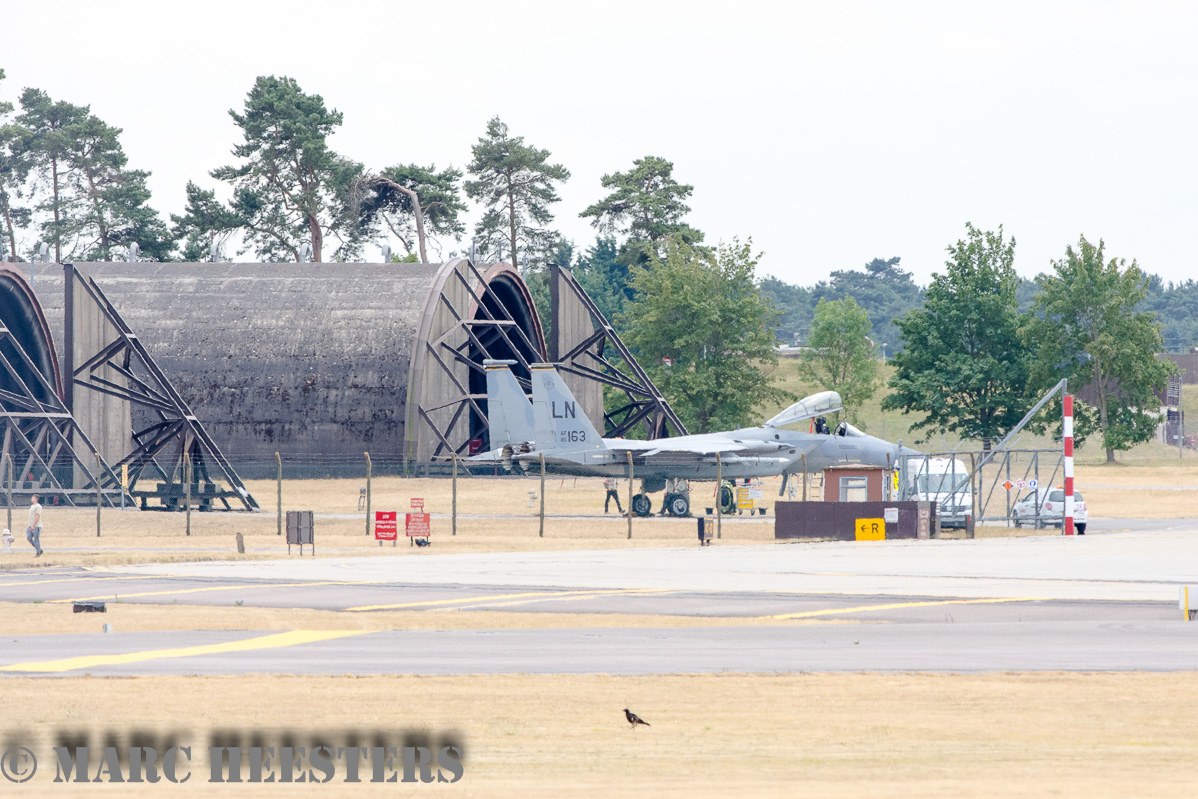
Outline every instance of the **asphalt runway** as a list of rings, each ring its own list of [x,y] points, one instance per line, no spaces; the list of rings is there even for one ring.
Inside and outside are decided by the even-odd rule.
[[[529,585],[429,585],[370,581],[354,582],[318,581],[285,582],[267,579],[134,575],[76,569],[61,569],[49,574],[26,572],[0,576],[0,601],[49,603],[69,608],[74,602],[95,601],[128,604],[298,608],[370,613],[392,610],[414,611],[495,610],[522,613],[566,613],[686,616],[748,619],[850,618],[863,621],[894,623],[942,622],[978,623],[1000,621],[1083,621],[1098,615],[1106,621],[1148,621],[1172,618],[1171,604],[1138,600],[1107,601],[1031,598],[906,597],[901,601],[888,594],[863,595],[748,591],[723,592],[634,588],[566,589]],[[1018,610],[1000,606],[1018,602]]]
[[[254,632],[179,632],[27,636],[6,642],[0,656],[0,674],[127,676],[154,674],[192,675],[263,673],[312,674],[408,674],[431,675],[528,673],[621,674],[912,671],[929,672],[1193,670],[1198,652],[1198,639],[1182,622],[1088,623],[1084,622],[872,625],[821,625],[786,627],[743,627],[354,632],[314,642],[268,640],[288,633]]]
[[[1198,668],[1198,624],[1185,623],[1177,604],[1178,586],[1198,583],[1198,537],[1193,527],[1158,521],[1156,529],[1080,537],[1042,537],[938,541],[902,541],[442,555],[424,552],[401,556],[159,564],[98,569],[50,569],[0,573],[0,601],[46,603],[69,613],[73,601],[312,608],[362,615],[384,611],[437,612],[458,610],[710,617],[708,626],[360,632],[302,630],[129,632],[0,636],[1,674],[477,673],[682,673],[718,671],[818,671],[1193,670]]]

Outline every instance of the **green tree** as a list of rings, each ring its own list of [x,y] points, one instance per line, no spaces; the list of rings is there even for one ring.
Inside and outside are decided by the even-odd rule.
[[[611,193],[579,214],[581,218],[591,217],[593,227],[606,234],[623,233],[633,240],[659,244],[668,236],[679,233],[688,244],[702,239],[702,235],[682,222],[682,217],[691,210],[684,202],[693,192],[693,186],[679,183],[672,177],[674,163],[654,155],[634,160],[633,168],[626,172],[616,172],[602,177],[601,184],[604,189],[610,189]]]
[[[715,251],[686,244],[679,235],[666,240],[665,257],[633,269],[632,284],[637,298],[627,304],[622,321],[627,341],[689,430],[699,432],[732,428],[748,423],[756,407],[787,396],[773,386],[765,366],[776,364],[774,349],[776,315],[755,284],[756,259],[749,242],[719,246]]]
[[[23,227],[29,224],[31,214],[29,209],[17,206],[14,201],[20,198],[20,192],[28,176],[32,164],[24,145],[29,131],[8,119],[15,109],[13,103],[0,101],[0,220],[5,228],[0,234],[0,260],[16,259],[18,248],[14,227]],[[0,84],[5,79],[4,70],[0,68]],[[5,233],[7,237],[7,245],[3,246]]]
[[[78,213],[66,229],[83,249],[81,256],[84,260],[112,261],[115,247],[126,248],[136,242],[144,255],[155,260],[167,260],[173,248],[173,240],[157,213],[147,205],[151,195],[146,184],[149,175],[147,171],[126,169],[127,159],[119,140],[121,129],[109,126],[93,114],[70,127],[69,168],[67,178],[79,200]]]
[[[186,187],[186,203],[183,215],[171,215],[173,235],[182,242],[181,259],[190,262],[200,262],[209,260],[214,246],[219,247],[229,240],[245,223],[239,215],[216,199],[215,191],[203,189],[189,180]]]
[[[434,165],[401,164],[384,169],[378,176],[367,176],[362,179],[362,191],[366,195],[357,201],[361,226],[370,235],[382,226],[398,239],[408,254],[419,253],[419,262],[428,263],[427,242],[429,238],[447,235],[459,236],[465,231],[459,215],[466,211],[459,184],[463,173],[451,167],[438,171]]]
[[[22,111],[16,120],[26,131],[20,146],[32,161],[35,192],[43,197],[34,209],[48,218],[40,225],[44,240],[53,245],[55,261],[61,263],[64,243],[70,242],[70,233],[77,225],[77,218],[84,210],[82,201],[67,184],[75,130],[89,116],[89,108],[51,99],[46,92],[28,87],[21,93],[20,102]]]
[[[546,252],[556,246],[557,234],[546,226],[554,219],[548,206],[559,201],[555,185],[569,179],[570,173],[563,165],[547,163],[551,152],[524,144],[524,138],[511,136],[507,125],[496,116],[488,122],[486,134],[472,147],[473,159],[467,171],[476,178],[465,183],[467,196],[482,204],[484,213],[475,230],[482,252],[495,254],[505,246],[512,265],[519,265],[519,255],[523,250]]]
[[[1019,333],[1016,292],[1018,279],[1013,268],[1015,240],[1004,241],[1002,227],[996,232],[983,232],[967,224],[967,237],[949,248],[945,274],[934,274],[922,307],[911,311],[897,323],[905,346],[893,360],[895,372],[890,381],[892,392],[882,403],[883,409],[925,414],[912,428],[955,432],[966,438],[981,439],[984,450],[989,450],[992,439],[1009,431],[1026,411],[1027,358]]]
[[[25,89],[21,98],[23,112],[18,120],[26,130],[21,145],[31,160],[38,188],[45,197],[36,208],[47,217],[41,228],[44,237],[54,245],[56,259],[79,258],[86,260],[112,260],[115,247],[125,248],[136,242],[147,257],[162,260],[169,257],[174,243],[156,211],[149,207],[148,171],[127,169],[127,157],[120,143],[121,129],[109,125],[90,112],[89,107],[54,101],[41,90]]]
[[[877,388],[879,369],[874,346],[868,336],[871,330],[868,314],[850,297],[840,300],[820,300],[815,309],[811,334],[808,340],[809,348],[804,354],[799,364],[800,375],[827,390],[833,390],[840,394],[849,421],[858,425],[860,405],[873,396]]]
[[[831,273],[829,282],[818,284],[812,291],[813,298],[838,299],[851,296],[868,314],[872,321],[871,336],[879,347],[884,346],[888,356],[901,351],[901,340],[896,320],[922,303],[923,293],[913,280],[911,273],[899,268],[900,256],[887,259],[875,258],[861,270],[839,270]]]
[[[1160,404],[1153,393],[1164,389],[1169,375],[1175,372],[1176,366],[1155,357],[1164,348],[1160,325],[1152,312],[1135,310],[1146,298],[1148,281],[1134,261],[1129,265],[1122,259],[1105,260],[1103,241],[1095,246],[1081,236],[1076,250],[1069,246],[1063,259],[1053,262],[1054,272],[1036,277],[1040,290],[1023,330],[1024,340],[1033,352],[1031,382],[1038,389],[1045,389],[1066,377],[1073,392],[1089,390],[1094,398],[1093,407],[1075,403],[1078,438],[1100,431],[1107,463],[1115,463],[1115,452],[1152,438],[1158,421],[1152,413]]]
[[[259,76],[247,96],[243,112],[229,111],[245,140],[233,148],[233,154],[244,162],[237,166],[227,166],[212,170],[212,177],[230,184],[235,190],[231,208],[243,221],[246,240],[258,256],[268,260],[299,259],[302,242],[309,243],[315,263],[324,260],[326,236],[332,235],[341,242],[333,257],[355,254],[362,242],[357,216],[352,210],[352,188],[362,173],[361,166],[331,151],[326,140],[344,120],[341,112],[327,109],[322,96],[305,94],[292,77]]]
[[[626,237],[604,280],[622,294],[625,302],[633,296],[629,283],[629,267],[646,264],[651,257],[661,258],[664,253],[662,247],[668,236],[679,236],[687,244],[695,245],[703,241],[703,234],[681,221],[690,210],[686,202],[693,192],[693,186],[679,183],[673,178],[674,163],[658,156],[646,156],[635,160],[631,170],[604,175],[601,180],[602,188],[610,190],[609,194],[580,213],[580,217],[591,219],[591,225],[604,235],[622,235]]]
[[[583,253],[577,260],[574,270],[574,274],[579,283],[595,303],[608,321],[614,323],[622,313],[628,298],[625,291],[627,283],[627,267],[617,262],[618,250],[615,238],[610,236],[599,236],[594,245]],[[619,274],[625,275],[623,279],[617,278]]]

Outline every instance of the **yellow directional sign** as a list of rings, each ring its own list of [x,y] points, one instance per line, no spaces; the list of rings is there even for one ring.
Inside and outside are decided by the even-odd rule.
[[[856,520],[855,525],[856,540],[860,541],[879,540],[885,540],[885,520],[882,518],[865,518]]]

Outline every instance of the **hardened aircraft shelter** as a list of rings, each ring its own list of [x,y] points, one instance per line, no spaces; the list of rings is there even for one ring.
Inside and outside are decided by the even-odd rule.
[[[142,490],[167,507],[179,502],[188,482],[205,494],[208,507],[256,507],[236,473],[272,473],[279,452],[292,472],[320,476],[358,470],[367,451],[377,465],[398,470],[445,462],[488,447],[484,359],[515,360],[514,373],[527,389],[530,364],[556,357],[595,425],[620,435],[638,424],[653,438],[685,431],[656,388],[567,270],[551,268],[552,318],[545,325],[519,272],[506,263],[479,265],[460,257],[444,264],[292,263],[141,263],[14,264],[0,283],[0,321],[8,322],[30,365],[45,379],[38,384],[77,425],[74,438],[86,441],[59,483],[87,483],[83,471],[116,474],[124,466],[140,477],[155,457],[153,485]],[[603,408],[603,385],[621,388],[628,401],[609,414]],[[107,477],[106,490],[115,488],[115,477]]]

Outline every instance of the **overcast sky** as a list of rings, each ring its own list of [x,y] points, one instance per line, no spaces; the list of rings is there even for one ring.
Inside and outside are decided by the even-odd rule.
[[[234,162],[228,151],[239,138],[227,111],[240,106],[258,74],[289,75],[345,115],[333,149],[375,168],[411,161],[464,167],[488,119],[496,115],[573,172],[555,209],[557,228],[585,249],[595,233],[577,213],[601,196],[600,177],[650,153],[674,161],[676,178],[695,187],[689,221],[714,241],[749,237],[764,254],[759,272],[806,285],[842,269],[897,255],[921,284],[943,267],[945,247],[963,235],[965,221],[1016,236],[1018,272],[1034,277],[1082,234],[1171,281],[1196,276],[1192,233],[1198,211],[1198,3],[1136,2],[849,3],[845,2],[498,2],[228,2],[12,1],[0,11],[2,94],[12,100],[25,85],[39,87],[124,129],[122,141],[132,167],[152,170],[153,205],[164,214],[181,211],[189,178],[211,188],[210,168]]]

